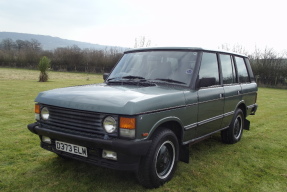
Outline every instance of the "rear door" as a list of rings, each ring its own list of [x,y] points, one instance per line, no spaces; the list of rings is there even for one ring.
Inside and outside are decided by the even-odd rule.
[[[236,75],[235,67],[232,56],[228,54],[219,54],[219,59],[221,67],[222,73],[222,79],[224,91],[224,102],[225,100],[223,116],[224,115],[221,127],[223,128],[228,127],[232,119],[235,109],[238,103],[242,100],[241,87],[237,80]]]

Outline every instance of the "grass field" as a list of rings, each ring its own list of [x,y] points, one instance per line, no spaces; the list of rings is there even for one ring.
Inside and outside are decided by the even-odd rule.
[[[0,187],[0,191],[4,192],[9,191],[59,191],[63,192],[80,191],[95,191],[99,192],[112,191],[147,191],[138,184],[136,179],[132,173],[115,171],[71,160],[63,160],[56,155],[40,148],[39,143],[39,138],[26,129],[27,124],[34,122],[34,99],[40,91],[69,86],[102,82],[102,75],[50,72],[50,82],[42,83],[37,82],[39,71],[0,68]],[[211,192],[244,192],[248,191],[255,192],[287,192],[287,90],[260,88],[258,96],[259,109],[256,115],[247,117],[251,122],[251,131],[245,131],[241,141],[234,145],[227,145],[221,143],[219,134],[213,136],[209,139],[191,146],[190,159],[190,164],[179,163],[173,179],[162,187],[148,191],[174,192],[176,191]]]

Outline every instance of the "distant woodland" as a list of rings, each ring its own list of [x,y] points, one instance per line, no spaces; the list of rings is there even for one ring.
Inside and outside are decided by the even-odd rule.
[[[123,54],[123,50],[112,47],[100,50],[92,49],[81,49],[76,45],[58,48],[50,51],[42,50],[40,42],[35,39],[27,40],[18,40],[14,41],[8,38],[2,40],[0,43],[0,67],[24,68],[31,69],[37,69],[37,67],[41,57],[46,56],[51,60],[51,70],[56,71],[70,71],[77,72],[98,73],[109,72],[121,57]],[[223,44],[220,48],[249,56],[252,68],[258,84],[262,86],[278,87],[287,88],[287,53],[278,53],[271,48],[267,48],[263,50],[256,49],[252,54],[248,53],[240,46],[235,46],[231,48]]]
[[[7,67],[23,68],[32,69],[37,69],[37,67],[41,57],[46,56],[51,60],[51,70],[58,71],[70,71],[79,72],[100,73],[110,71],[120,58],[123,54],[123,50],[111,47],[103,50],[89,49],[80,49],[77,45],[69,46],[71,47],[57,48],[51,51],[42,50],[41,45],[36,39],[26,40],[18,40],[14,41],[8,38],[9,39],[3,39],[0,43],[0,66]]]

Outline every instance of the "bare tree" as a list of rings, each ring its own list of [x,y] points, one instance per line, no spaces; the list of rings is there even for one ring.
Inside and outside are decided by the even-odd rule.
[[[237,44],[232,46],[232,47],[231,49],[230,45],[226,44],[223,44],[217,48],[222,49],[227,51],[231,51],[239,54],[248,55],[248,51],[241,45]]]
[[[135,39],[135,43],[134,48],[149,47],[151,43],[151,40],[146,38],[145,36],[140,36],[140,37]]]
[[[270,86],[286,85],[287,73],[287,64],[286,55],[276,53],[272,48],[268,48],[266,47],[262,52],[260,49],[256,48],[254,53],[253,54],[250,58],[251,64],[258,83]]]
[[[7,39],[3,39],[1,43],[1,47],[5,50],[8,51],[12,51],[16,46],[16,45],[12,39],[8,38]]]

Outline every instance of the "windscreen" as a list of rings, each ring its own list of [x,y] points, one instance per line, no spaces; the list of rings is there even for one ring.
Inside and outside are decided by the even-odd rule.
[[[137,78],[151,81],[156,80],[164,81],[168,83],[179,83],[188,86],[190,83],[193,72],[198,54],[197,52],[185,51],[146,51],[144,52],[136,52],[126,53],[119,62],[110,75],[108,81],[117,79],[126,78],[135,79]]]

